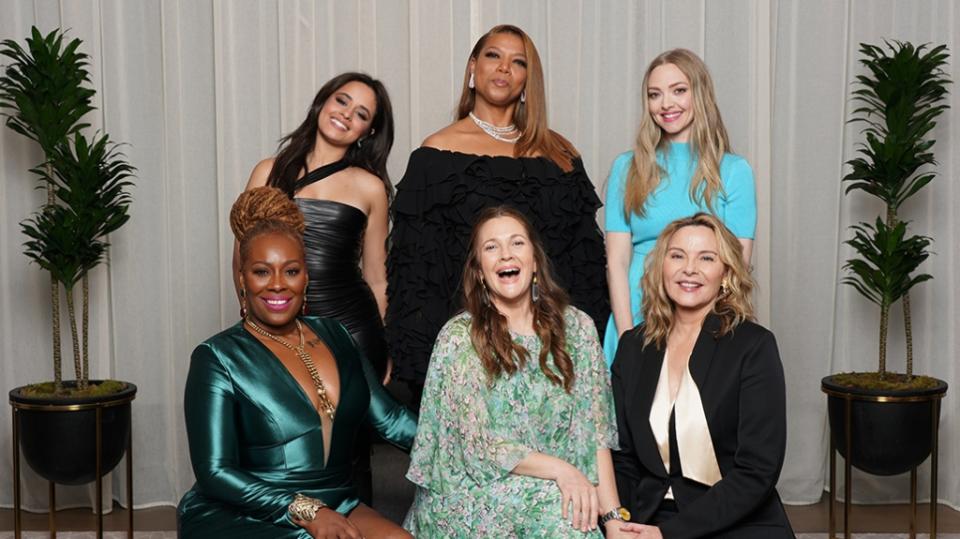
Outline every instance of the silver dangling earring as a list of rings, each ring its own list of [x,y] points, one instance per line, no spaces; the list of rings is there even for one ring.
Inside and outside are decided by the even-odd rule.
[[[475,83],[474,74],[472,73],[471,72],[470,77],[468,83],[468,88],[473,89],[475,88]]]
[[[481,276],[480,282],[483,290],[483,294],[482,298],[484,305],[490,306],[489,290],[488,290],[485,282]]]
[[[534,273],[531,288],[531,299],[533,303],[537,303],[540,299],[540,295],[537,277],[536,273]]]
[[[362,148],[362,144],[363,138],[359,138],[356,142],[356,144],[358,148]]]
[[[525,91],[524,89],[521,93],[520,98],[519,100],[521,104],[525,104],[526,100],[525,95]]]

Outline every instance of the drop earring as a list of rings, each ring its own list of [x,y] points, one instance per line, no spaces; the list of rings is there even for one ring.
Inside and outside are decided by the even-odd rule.
[[[246,320],[248,312],[247,314],[246,298],[245,289],[241,288],[239,294],[241,303],[240,312],[240,316],[241,320]]]
[[[471,73],[469,79],[468,84],[468,88],[473,89],[475,88],[475,84],[474,73]]]
[[[540,294],[537,277],[536,273],[534,272],[532,281],[531,290],[531,299],[533,303],[537,303],[540,298]]]
[[[302,298],[302,302],[301,315],[303,316],[307,316],[308,314],[307,295],[307,286],[305,286]]]
[[[525,95],[525,90],[523,90],[520,95],[520,99],[519,100],[521,104],[525,104],[526,100]]]

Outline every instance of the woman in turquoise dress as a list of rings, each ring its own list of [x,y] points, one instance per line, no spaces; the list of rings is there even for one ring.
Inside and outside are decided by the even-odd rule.
[[[664,227],[674,220],[704,211],[718,216],[741,242],[745,261],[749,264],[756,223],[756,201],[753,172],[745,159],[730,152],[730,143],[716,103],[711,77],[702,60],[686,49],[674,49],[663,53],[652,61],[643,78],[643,109],[635,149],[618,156],[614,161],[607,182],[605,223],[610,301],[612,313],[604,336],[604,351],[608,365],[613,361],[621,334],[642,321],[640,282],[644,272],[644,261]]]
[[[609,449],[615,446],[616,432],[610,385],[593,321],[588,315],[569,305],[565,292],[554,283],[546,256],[527,219],[517,210],[501,206],[482,211],[472,232],[463,281],[465,311],[451,318],[440,332],[430,361],[420,412],[420,423],[407,477],[418,486],[415,499],[403,526],[418,538],[496,537],[559,538],[595,535],[599,517],[603,514],[611,537],[620,533],[612,521],[621,518]]]
[[[303,308],[308,277],[303,242],[304,220],[295,203],[277,188],[263,187],[244,192],[231,210],[231,224],[239,244],[242,321],[200,344],[193,352],[185,389],[184,408],[191,460],[197,481],[178,506],[179,531],[183,538],[256,537],[310,538],[411,537],[407,533],[359,501],[352,477],[357,434],[366,422],[386,440],[405,450],[411,446],[416,429],[416,416],[391,398],[345,328],[335,320],[299,315]]]

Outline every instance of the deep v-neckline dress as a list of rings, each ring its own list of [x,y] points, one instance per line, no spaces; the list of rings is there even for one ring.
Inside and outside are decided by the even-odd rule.
[[[385,392],[369,363],[359,354],[346,330],[337,321],[309,316],[302,319],[327,346],[336,360],[340,381],[340,391],[327,462],[323,463],[324,441],[319,414],[296,381],[274,354],[239,323],[204,342],[194,350],[186,383],[184,409],[191,459],[197,482],[181,501],[178,509],[180,530],[184,537],[310,537],[290,520],[285,509],[297,492],[319,499],[339,512],[348,514],[359,502],[352,477],[357,435],[366,422],[388,442],[403,448],[411,447],[416,429],[416,417]]]

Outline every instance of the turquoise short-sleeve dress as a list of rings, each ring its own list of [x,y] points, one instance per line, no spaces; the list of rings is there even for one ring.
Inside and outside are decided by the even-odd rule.
[[[630,232],[633,251],[628,273],[631,295],[631,309],[634,326],[642,322],[640,281],[644,270],[644,260],[653,247],[660,232],[672,221],[708,210],[704,202],[691,200],[690,186],[697,163],[688,143],[670,143],[666,151],[658,152],[657,161],[667,174],[646,201],[644,217],[631,212],[628,218],[624,211],[624,193],[633,152],[629,151],[619,155],[614,161],[608,178],[605,205],[605,232]],[[753,172],[746,160],[740,156],[728,153],[721,159],[720,170],[723,191],[714,203],[714,212],[737,238],[754,239],[756,223],[756,200]],[[608,366],[613,362],[619,339],[612,314],[605,329],[604,352]]]

